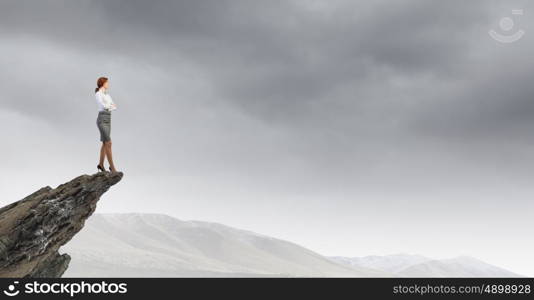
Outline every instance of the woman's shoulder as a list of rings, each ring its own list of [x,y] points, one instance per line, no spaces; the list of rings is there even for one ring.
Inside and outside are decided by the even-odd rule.
[[[106,93],[102,91],[97,91],[95,94],[96,97],[101,97],[105,98],[110,97],[109,94]]]

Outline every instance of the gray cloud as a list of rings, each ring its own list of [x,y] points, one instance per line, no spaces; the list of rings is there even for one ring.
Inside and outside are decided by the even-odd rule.
[[[0,152],[5,157],[21,157],[2,172],[22,181],[26,173],[19,170],[43,169],[26,179],[39,186],[47,169],[54,166],[59,174],[79,172],[80,165],[92,166],[97,152],[96,107],[91,93],[97,76],[106,75],[111,78],[111,92],[119,107],[114,117],[113,135],[119,165],[127,170],[131,182],[121,196],[124,202],[110,203],[101,209],[115,211],[129,207],[133,210],[184,211],[194,218],[205,218],[280,234],[288,220],[296,219],[313,227],[334,216],[354,228],[354,219],[366,219],[365,209],[382,212],[377,218],[383,222],[399,213],[412,221],[416,208],[425,207],[429,215],[445,222],[432,208],[441,207],[440,213],[455,213],[451,207],[467,203],[472,214],[484,204],[477,199],[493,199],[513,194],[519,204],[532,195],[529,180],[534,161],[529,154],[533,146],[532,89],[529,83],[534,65],[529,59],[533,44],[528,34],[533,24],[526,18],[517,24],[527,29],[527,36],[516,44],[500,45],[486,35],[510,9],[520,7],[528,13],[533,6],[525,1],[508,2],[490,1],[319,1],[157,1],[3,1],[0,5],[0,111],[4,117],[0,123],[5,128],[18,124],[9,131],[9,146]],[[143,184],[157,185],[159,210],[143,201],[152,195]],[[327,247],[309,234],[306,243]],[[261,208],[267,216],[262,219],[249,217]],[[279,218],[280,228],[272,224],[272,218]],[[488,223],[487,215],[475,220]],[[406,206],[395,207],[400,198]],[[466,216],[462,224],[471,222]]]

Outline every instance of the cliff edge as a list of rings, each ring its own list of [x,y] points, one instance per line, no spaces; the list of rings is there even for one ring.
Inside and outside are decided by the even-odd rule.
[[[0,277],[32,278],[43,277],[61,277],[67,268],[70,261],[70,256],[66,254],[59,255],[58,249],[68,241],[83,228],[86,219],[90,217],[96,208],[96,204],[102,195],[112,186],[119,182],[124,174],[120,172],[116,173],[102,172],[92,175],[82,175],[56,188],[44,187],[23,199],[6,206],[0,209]]]

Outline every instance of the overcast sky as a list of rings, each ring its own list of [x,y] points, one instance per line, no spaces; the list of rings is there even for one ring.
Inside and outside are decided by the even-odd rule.
[[[385,1],[321,0],[59,1],[16,1],[0,1],[0,126],[3,138],[0,170],[1,206],[20,199],[45,185],[55,186],[76,176],[96,171],[100,141],[96,125],[97,107],[93,96],[97,77],[110,77],[110,93],[119,108],[113,114],[111,134],[117,168],[125,172],[124,180],[104,196],[97,212],[140,212],[163,213],[182,219],[213,221],[293,241],[325,255],[361,256],[400,253],[417,253],[438,258],[467,254],[525,275],[534,276],[532,229],[534,225],[534,83],[534,5],[528,1],[445,1],[419,0]],[[488,35],[490,28],[508,35],[522,28],[527,34],[514,44],[501,44]],[[502,17],[512,17],[516,25],[507,33],[498,28]],[[511,9],[524,9],[524,16],[512,15]]]

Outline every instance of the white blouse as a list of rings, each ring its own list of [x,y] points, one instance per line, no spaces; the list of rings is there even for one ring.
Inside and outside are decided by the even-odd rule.
[[[116,106],[113,101],[110,95],[107,93],[102,92],[102,90],[99,90],[99,91],[95,93],[96,101],[98,106],[98,110],[101,111],[112,111],[116,109]]]

